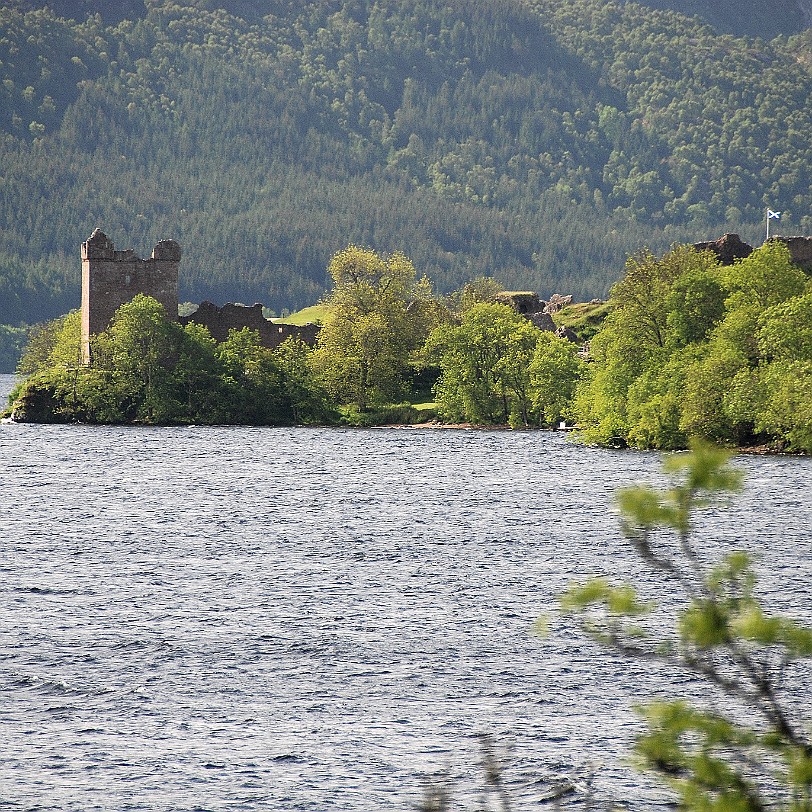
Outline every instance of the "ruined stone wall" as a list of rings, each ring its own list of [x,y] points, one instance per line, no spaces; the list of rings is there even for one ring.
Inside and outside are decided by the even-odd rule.
[[[496,295],[496,302],[508,305],[521,314],[526,315],[541,311],[545,307],[540,301],[538,293],[527,291],[502,291]]]
[[[753,247],[741,240],[738,234],[727,233],[717,240],[693,244],[693,248],[698,251],[710,250],[715,253],[722,265],[732,265],[735,260],[748,257],[753,251]],[[793,263],[808,272],[812,272],[812,237],[796,236],[773,236],[771,240],[784,243],[788,248]]]
[[[262,346],[273,350],[289,338],[298,338],[310,346],[314,346],[320,327],[314,324],[299,326],[274,323],[263,316],[261,303],[248,306],[229,303],[219,307],[205,300],[195,312],[179,320],[181,324],[195,323],[206,327],[216,341],[221,342],[227,339],[229,331],[247,328],[258,332]]]
[[[779,240],[788,246],[793,263],[804,269],[808,273],[812,272],[812,237],[796,236],[778,236],[773,239]]]
[[[716,254],[719,260],[722,265],[732,265],[736,259],[747,258],[753,251],[753,247],[742,241],[738,234],[727,233],[715,241],[709,241],[697,243],[692,246],[696,251],[711,251]]]
[[[178,277],[181,248],[174,240],[163,240],[157,243],[150,259],[142,260],[132,250],[116,251],[113,243],[100,229],[96,229],[88,240],[81,245],[82,265],[82,352],[86,363],[90,357],[90,337],[106,329],[118,307],[130,301],[139,293],[153,297],[163,305],[169,319],[177,319],[178,305]]]

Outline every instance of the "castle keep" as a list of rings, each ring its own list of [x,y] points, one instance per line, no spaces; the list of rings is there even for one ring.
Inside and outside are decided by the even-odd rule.
[[[157,243],[150,259],[140,259],[132,250],[116,251],[113,243],[98,227],[81,247],[82,265],[82,296],[81,311],[82,333],[82,354],[85,364],[90,362],[90,338],[107,328],[116,310],[139,294],[150,296],[162,304],[168,317],[183,324],[196,323],[206,327],[217,342],[225,341],[230,330],[250,329],[259,332],[261,345],[272,350],[289,338],[298,338],[313,347],[320,328],[313,324],[299,326],[275,323],[263,316],[261,303],[250,306],[228,303],[221,308],[209,302],[204,302],[189,316],[178,318],[178,287],[181,247],[173,240],[162,240]]]
[[[156,244],[150,259],[142,260],[132,250],[116,251],[113,242],[97,227],[86,242],[81,244],[82,270],[81,337],[84,362],[90,361],[90,337],[106,329],[116,310],[139,294],[151,296],[162,304],[170,318],[177,318],[178,306],[178,278],[181,249],[175,240],[162,240]]]

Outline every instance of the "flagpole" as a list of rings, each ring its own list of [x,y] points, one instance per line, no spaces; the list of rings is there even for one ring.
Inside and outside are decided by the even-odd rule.
[[[765,242],[770,240],[770,220],[775,219],[780,220],[781,215],[781,211],[774,211],[768,207],[766,211],[766,238]]]

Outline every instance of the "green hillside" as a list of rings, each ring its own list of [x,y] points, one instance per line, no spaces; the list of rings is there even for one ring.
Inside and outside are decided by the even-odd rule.
[[[712,28],[678,14],[597,0],[333,0],[230,3],[233,13],[211,3],[150,0],[140,18],[118,20],[115,13],[69,21],[48,10],[25,11],[23,2],[0,9],[0,321],[14,325],[50,317],[79,304],[78,244],[100,225],[118,246],[147,255],[158,238],[173,237],[183,245],[181,300],[262,301],[277,312],[314,303],[324,290],[329,256],[350,242],[404,252],[445,291],[477,275],[493,275],[508,288],[571,293],[582,300],[604,295],[621,271],[626,254],[646,244],[658,252],[677,240],[694,241],[737,230],[748,242],[760,243],[764,206],[782,209],[784,233],[812,232],[812,193],[808,183],[812,46],[810,32],[769,42],[717,35]]]

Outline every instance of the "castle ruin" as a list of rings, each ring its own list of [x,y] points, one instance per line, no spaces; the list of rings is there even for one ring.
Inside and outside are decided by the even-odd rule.
[[[151,296],[163,305],[169,318],[178,318],[178,281],[181,247],[173,240],[161,240],[155,246],[151,258],[143,260],[130,249],[117,252],[113,242],[97,227],[88,240],[81,245],[82,267],[81,334],[82,357],[85,363],[90,362],[90,338],[106,329],[117,309],[139,294]]]
[[[714,253],[722,265],[732,265],[736,260],[748,257],[756,249],[741,240],[738,234],[732,233],[727,233],[717,240],[695,243],[692,247],[697,251],[710,251]],[[812,237],[798,236],[781,236],[777,235],[770,238],[770,242],[780,242],[787,246],[792,263],[796,265],[808,273],[812,273]]]
[[[131,249],[116,251],[113,242],[97,227],[88,240],[81,245],[82,267],[81,340],[83,361],[90,363],[90,337],[105,331],[118,308],[140,294],[152,297],[163,305],[168,317],[182,324],[197,323],[207,328],[214,339],[219,342],[226,340],[230,331],[247,328],[258,332],[262,346],[273,350],[289,338],[296,338],[313,347],[321,328],[314,324],[299,326],[276,323],[264,317],[261,303],[250,306],[228,303],[221,307],[207,301],[202,303],[194,313],[178,318],[178,285],[181,248],[176,241],[169,239],[158,241],[149,259],[140,259]],[[572,299],[554,295],[550,302],[542,302],[535,292],[504,292],[498,299],[523,314],[542,330],[556,331],[555,325],[550,314]],[[731,264],[737,259],[749,256],[754,249],[735,234],[726,234],[718,240],[694,244],[694,250],[714,252],[722,264]],[[774,236],[773,240],[787,244],[793,262],[808,272],[812,272],[812,238]]]
[[[262,304],[258,303],[251,306],[229,303],[220,307],[208,301],[204,301],[199,305],[198,309],[189,315],[179,318],[180,324],[196,323],[206,327],[214,339],[219,342],[225,341],[230,331],[246,328],[259,332],[261,346],[273,350],[289,338],[298,338],[310,346],[315,346],[317,336],[321,328],[317,325],[312,323],[301,326],[276,323],[264,317]]]
[[[112,241],[97,227],[88,240],[81,245],[82,267],[81,336],[82,357],[85,363],[90,363],[90,341],[92,336],[101,333],[108,327],[117,309],[139,294],[150,296],[162,304],[168,317],[182,324],[197,323],[207,328],[217,342],[225,341],[230,331],[248,328],[258,332],[262,346],[273,350],[289,338],[297,338],[314,347],[320,327],[314,324],[299,326],[275,323],[264,317],[261,303],[250,306],[228,303],[222,307],[204,301],[193,314],[178,318],[180,245],[172,239],[158,241],[150,258],[145,260],[138,257],[132,249],[117,251]]]

